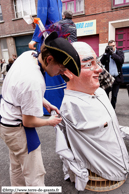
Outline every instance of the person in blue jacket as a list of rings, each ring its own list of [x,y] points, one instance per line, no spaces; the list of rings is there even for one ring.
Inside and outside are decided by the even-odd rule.
[[[60,0],[38,0],[37,11],[37,17],[40,18],[43,24],[46,28],[52,24],[62,19],[62,1]],[[46,72],[45,74],[46,90],[45,94],[45,98],[59,109],[64,95],[64,88],[66,88],[66,84],[63,79],[60,75],[52,77],[50,77]],[[37,42],[38,44],[37,48],[40,53],[40,48],[43,42],[43,37],[44,36],[40,35],[40,30],[37,24],[31,41],[29,44],[29,48],[35,50],[36,48],[35,46]],[[49,115],[48,111],[44,108],[44,115]]]

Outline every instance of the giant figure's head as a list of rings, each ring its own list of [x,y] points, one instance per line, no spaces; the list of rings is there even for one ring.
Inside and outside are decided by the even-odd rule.
[[[81,72],[79,77],[75,76],[70,72],[67,70],[65,73],[65,75],[69,78],[69,82],[67,84],[67,89],[69,89],[82,92],[93,95],[95,91],[99,86],[99,75],[102,71],[101,66],[100,68],[99,63],[96,59],[96,55],[95,51],[91,48],[91,46],[84,42],[75,42],[73,43],[72,44],[74,48],[75,48],[79,55],[81,62]]]

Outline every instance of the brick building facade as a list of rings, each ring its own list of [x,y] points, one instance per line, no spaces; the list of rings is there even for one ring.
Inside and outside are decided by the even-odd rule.
[[[124,4],[125,1],[123,1],[123,4],[119,4],[116,6],[114,5],[115,1],[111,0],[92,0],[92,4],[90,0],[85,0],[85,15],[75,16],[73,20],[75,23],[80,22],[87,22],[92,20],[96,20],[96,31],[94,35],[98,36],[97,39],[98,39],[96,43],[98,43],[98,51],[95,52],[99,54],[97,55],[101,55],[104,51],[108,41],[112,39],[116,40],[118,49],[129,50],[129,1]],[[85,34],[83,34],[83,38],[84,42],[86,37],[86,41],[87,39],[89,44],[90,40],[92,43],[92,34],[85,36]],[[119,0],[115,2],[120,2]],[[94,48],[94,43],[92,45]],[[126,35],[125,33],[126,30]]]
[[[5,58],[7,63],[8,58],[12,57],[12,54],[18,54],[18,50],[20,47],[17,46],[17,41],[19,46],[21,40],[21,48],[23,47],[24,47],[23,50],[27,50],[27,48],[29,40],[31,40],[34,30],[32,26],[33,25],[28,25],[19,14],[19,17],[17,17],[14,2],[17,2],[13,0],[6,1],[4,0],[0,0],[1,11],[2,19],[0,19],[0,58]],[[35,14],[32,14],[32,16],[36,17],[36,14],[37,0],[33,0],[35,1]],[[29,3],[29,0],[26,0],[26,2],[28,1]],[[25,44],[26,41],[26,46]],[[19,1],[21,0],[17,0]]]
[[[97,55],[101,55],[104,51],[107,44],[108,40],[115,39],[117,43],[117,48],[125,50],[129,50],[129,0],[70,0],[62,0],[63,4],[63,10],[69,9],[74,12],[73,22],[74,21],[77,27],[78,40],[84,41],[90,44],[95,50]],[[36,17],[37,0],[10,0],[6,1],[4,0],[0,0],[0,58],[5,58],[6,60],[14,54],[20,55],[18,54],[28,49],[28,43],[31,39],[34,31],[33,27],[25,22],[22,17],[26,13],[31,13],[33,17]]]

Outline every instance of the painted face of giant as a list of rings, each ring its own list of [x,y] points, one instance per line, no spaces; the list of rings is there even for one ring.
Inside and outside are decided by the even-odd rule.
[[[101,67],[98,64],[96,60],[96,54],[92,48],[91,47],[91,46],[84,42],[74,42],[72,44],[78,53],[80,57],[81,63],[81,71],[80,75],[77,79],[78,84],[79,82],[80,87],[80,91],[82,91],[89,94],[94,94],[95,90],[100,86],[99,81],[99,75],[102,71]]]

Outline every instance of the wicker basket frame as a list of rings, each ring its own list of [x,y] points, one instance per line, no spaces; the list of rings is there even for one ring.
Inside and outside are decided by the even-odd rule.
[[[86,189],[91,191],[100,192],[104,192],[114,190],[118,188],[122,185],[124,184],[125,180],[121,181],[111,181],[98,176],[99,175],[97,175],[89,170],[89,180],[86,186]]]

